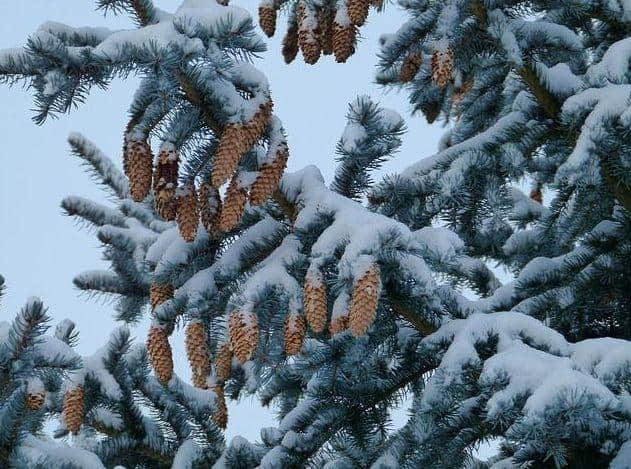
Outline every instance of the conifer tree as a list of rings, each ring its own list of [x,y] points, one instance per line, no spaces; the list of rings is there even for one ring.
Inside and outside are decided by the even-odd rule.
[[[261,49],[250,19],[233,7],[185,1],[172,17],[144,1],[101,0],[102,8],[133,13],[140,28],[122,33],[45,24],[24,49],[3,54],[0,69],[5,76],[31,79],[41,122],[49,113],[67,110],[95,84],[104,85],[115,74],[141,70],[146,76],[134,99],[123,141],[125,177],[95,146],[78,134],[70,136],[71,146],[115,196],[115,208],[73,196],[62,201],[65,212],[94,224],[112,270],[79,274],[74,283],[81,289],[117,296],[117,318],[132,323],[149,309],[153,319],[147,346],[127,350],[126,334],[117,331],[108,347],[127,359],[93,358],[111,371],[122,361],[120,375],[154,404],[159,425],[174,437],[149,444],[133,418],[144,414],[121,408],[107,386],[88,393],[89,377],[99,373],[80,370],[63,402],[84,408],[84,419],[69,410],[61,411],[66,429],[97,428],[85,415],[104,401],[124,420],[106,440],[86,434],[74,443],[107,465],[116,463],[114,447],[135,448],[128,466],[143,467],[156,449],[166,457],[155,464],[200,468],[215,462],[221,467],[487,467],[629,467],[631,459],[630,369],[628,260],[630,175],[625,140],[629,92],[625,5],[614,2],[424,1],[404,2],[412,18],[393,35],[383,37],[378,80],[388,86],[405,86],[414,107],[432,121],[441,118],[452,123],[436,154],[375,185],[370,174],[397,151],[404,128],[402,118],[364,97],[349,106],[347,125],[337,147],[339,167],[329,187],[314,166],[281,177],[289,154],[262,75],[234,58]],[[236,398],[254,392],[279,412],[278,428],[262,428],[260,444],[236,438],[224,449],[215,428],[226,424],[225,398]],[[183,324],[195,391],[174,375],[169,336],[176,325]],[[325,43],[312,41],[317,28],[309,21],[292,25],[296,37],[285,42],[284,53],[317,58]],[[486,462],[475,459],[475,449],[488,440],[499,440],[499,454]],[[408,396],[409,416],[402,427],[392,430],[392,412]],[[517,279],[503,286],[487,263],[495,261],[512,270]],[[177,400],[198,393],[204,397],[202,411]],[[270,11],[260,13],[265,32],[273,31]],[[518,187],[523,179],[533,186],[528,196]],[[161,141],[157,158],[152,162],[151,146]],[[305,2],[299,16],[315,14]],[[230,181],[222,201],[220,187]]]

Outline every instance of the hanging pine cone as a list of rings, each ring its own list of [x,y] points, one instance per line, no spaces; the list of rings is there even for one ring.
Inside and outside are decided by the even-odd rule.
[[[272,115],[273,105],[273,101],[270,99],[262,104],[249,122],[243,127],[243,137],[246,151],[250,149],[263,135]]]
[[[187,326],[186,333],[185,343],[188,360],[191,367],[196,387],[206,387],[200,384],[205,382],[210,372],[210,367],[209,352],[207,344],[207,334],[204,325],[200,322],[192,322]]]
[[[84,388],[80,385],[75,388],[67,390],[64,396],[63,410],[62,413],[67,429],[73,434],[77,434],[83,421],[85,409],[84,408]]]
[[[232,353],[230,349],[230,345],[228,343],[224,343],[218,349],[215,361],[215,370],[217,378],[221,381],[225,381],[229,379],[231,375],[232,361]]]
[[[450,47],[445,48],[447,49],[434,51],[431,61],[432,80],[433,80],[439,88],[444,88],[451,82],[453,75],[453,53]]]
[[[348,16],[352,24],[358,26],[362,26],[365,22],[367,18],[370,5],[370,0],[348,0]]]
[[[327,318],[327,297],[326,286],[323,281],[321,275],[318,271],[317,273],[308,273],[305,281],[303,297],[304,301],[304,309],[305,315],[311,329],[316,333],[320,333],[325,329]]]
[[[317,22],[314,12],[306,3],[301,2],[298,8],[299,20],[298,41],[304,60],[308,64],[315,64],[319,59],[321,52],[321,47],[318,41]]]
[[[216,408],[212,415],[212,418],[216,425],[223,429],[227,428],[228,417],[228,413],[223,386],[219,384],[214,385],[210,388],[217,395]]]
[[[176,201],[175,197],[176,189],[174,184],[161,184],[159,189],[154,194],[154,201],[156,210],[159,216],[166,221],[173,221],[176,217]]]
[[[271,37],[274,35],[276,27],[277,13],[275,8],[270,4],[259,5],[259,24],[264,33],[269,37]]]
[[[166,331],[163,327],[157,326],[152,326],[147,337],[147,349],[150,362],[159,381],[164,385],[168,383],[172,377],[173,373],[173,367],[172,352]]]
[[[244,312],[236,311],[230,315],[229,324],[230,345],[233,352],[238,361],[242,364],[251,359],[258,345],[258,324],[256,316],[251,313],[246,315]]]
[[[179,154],[173,145],[165,142],[161,147],[158,155],[156,165],[153,176],[153,185],[154,191],[159,189],[163,185],[170,183],[176,185],[178,180],[180,159]]]
[[[169,284],[152,283],[150,287],[150,300],[151,310],[154,311],[159,305],[168,300],[173,298],[174,292],[173,285]]]
[[[440,102],[436,101],[430,103],[426,106],[422,108],[422,111],[425,116],[428,123],[431,124],[436,121],[436,120],[440,114],[441,108]]]
[[[349,318],[347,314],[343,315],[332,318],[331,322],[329,326],[329,331],[331,336],[334,336],[345,331],[348,327]]]
[[[470,79],[465,81],[463,85],[459,88],[454,91],[453,96],[453,104],[457,105],[460,104],[465,97],[471,90],[473,88],[474,80]]]
[[[333,46],[333,50],[337,63],[345,63],[351,55],[355,52],[356,28],[353,24],[343,25],[335,21],[334,25]]]
[[[200,185],[198,193],[200,215],[202,223],[207,233],[215,235],[219,233],[219,223],[221,211],[221,199],[218,190],[210,184],[205,182]]]
[[[282,42],[282,53],[286,64],[290,64],[295,58],[299,49],[298,42],[298,27],[295,23],[291,23],[288,28],[285,36]]]
[[[405,83],[412,81],[418,72],[422,63],[422,54],[418,52],[412,52],[406,56],[400,70],[400,82]]]
[[[127,151],[126,156],[127,165],[130,184],[130,193],[134,201],[139,202],[143,201],[149,193],[151,189],[152,177],[152,171],[153,159],[150,146],[146,141],[140,140],[133,140],[128,142],[126,147]]]
[[[244,135],[243,124],[232,123],[227,125],[220,138],[213,164],[211,180],[212,185],[217,188],[223,185],[236,169],[240,159],[246,150],[244,139]]]
[[[349,320],[348,324],[352,334],[356,337],[363,336],[375,320],[380,291],[380,273],[379,268],[376,264],[372,264],[355,282],[349,313]]]
[[[306,332],[306,322],[303,315],[295,314],[291,314],[287,316],[285,323],[284,340],[285,352],[287,356],[297,355],[301,351]]]
[[[247,200],[247,192],[245,188],[241,187],[238,175],[235,175],[232,180],[227,190],[222,210],[220,215],[219,226],[219,230],[222,232],[228,232],[235,228],[239,224],[244,212]]]
[[[40,410],[44,406],[45,402],[45,392],[28,392],[26,396],[25,402],[28,409],[35,411]]]
[[[277,188],[286,166],[288,158],[288,151],[286,143],[282,142],[275,150],[275,154],[272,161],[266,161],[262,166],[257,177],[251,187],[249,196],[251,205],[255,206],[262,205],[274,192]]]
[[[199,216],[197,204],[197,195],[193,184],[189,184],[179,189],[176,193],[177,208],[176,217],[178,226],[181,237],[187,242],[191,242],[195,240],[199,221]]]
[[[540,188],[541,187],[536,186],[530,193],[530,198],[540,204],[542,204],[543,200],[542,192]]]
[[[318,42],[320,43],[323,55],[331,55],[333,52],[333,42],[334,26],[335,10],[326,6],[324,6],[318,9],[317,13],[318,27],[317,25],[318,37]]]

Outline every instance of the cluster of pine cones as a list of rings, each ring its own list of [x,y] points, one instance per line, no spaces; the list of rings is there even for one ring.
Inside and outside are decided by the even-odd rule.
[[[334,54],[336,62],[342,63],[347,61],[350,56],[354,54],[357,37],[357,28],[365,23],[371,5],[378,9],[382,7],[381,0],[347,0],[346,4],[341,9],[337,7],[335,2],[325,2],[321,5],[316,5],[312,1],[298,0],[289,18],[287,31],[283,41],[283,47],[282,52],[286,63],[291,63],[296,57],[298,50],[301,51],[305,62],[309,64],[315,64],[322,55]],[[277,13],[282,3],[276,0],[263,0],[259,7],[259,24],[266,35],[270,37],[274,35],[276,28]]]
[[[182,238],[189,243],[195,239],[200,219],[207,233],[215,234],[231,231],[239,224],[249,197],[250,205],[262,205],[276,189],[286,166],[289,151],[284,143],[277,146],[275,153],[259,170],[258,176],[249,187],[244,185],[236,172],[240,159],[263,135],[270,121],[272,113],[272,103],[269,99],[254,115],[248,123],[230,123],[223,129],[215,156],[210,181],[201,183],[197,188],[192,180],[178,186],[178,175],[180,158],[177,150],[172,144],[163,144],[156,159],[154,168],[151,148],[146,139],[133,139],[127,132],[124,147],[124,168],[130,182],[130,193],[134,201],[143,201],[153,189],[155,207],[158,214],[167,221],[176,220]],[[217,189],[232,177],[223,204]]]

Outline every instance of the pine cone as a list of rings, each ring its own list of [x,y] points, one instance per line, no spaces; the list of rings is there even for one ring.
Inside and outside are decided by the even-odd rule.
[[[542,192],[540,188],[539,187],[535,187],[530,193],[530,198],[540,204],[542,204],[543,200]]]
[[[172,352],[166,331],[163,327],[153,325],[150,329],[147,340],[147,349],[150,362],[159,381],[164,385],[168,383],[172,377],[173,373],[173,367]]]
[[[241,124],[232,123],[227,125],[220,138],[214,159],[211,180],[212,185],[217,188],[223,185],[236,169],[240,159],[247,149],[244,140],[244,130]]]
[[[363,336],[375,320],[380,292],[380,273],[379,268],[375,263],[371,267],[356,280],[349,310],[349,327],[353,335],[357,337]]]
[[[66,391],[64,398],[63,409],[62,413],[67,429],[73,434],[77,434],[83,421],[85,409],[84,408],[84,388],[80,385],[75,388]]]
[[[321,47],[318,41],[317,21],[313,16],[313,11],[303,2],[301,2],[298,8],[299,20],[298,41],[304,60],[308,64],[315,64],[319,59],[321,52]]]
[[[351,55],[355,52],[356,27],[352,24],[345,26],[335,22],[334,25],[333,46],[333,50],[337,63],[345,63]]]
[[[219,348],[216,356],[215,363],[215,370],[218,380],[225,381],[229,379],[231,375],[232,361],[232,353],[230,349],[230,345],[227,343],[223,343]]]
[[[318,271],[317,275],[307,275],[304,287],[304,309],[307,321],[312,330],[316,333],[320,333],[325,329],[327,318],[327,297],[326,286],[322,280],[321,274]]]
[[[277,188],[286,166],[288,158],[288,151],[287,146],[283,141],[276,149],[274,159],[263,164],[256,179],[251,187],[249,196],[251,205],[255,206],[262,205],[274,192]]]
[[[267,126],[269,123],[271,118],[273,106],[273,102],[271,99],[261,105],[259,110],[254,115],[250,121],[243,127],[243,134],[245,146],[245,151],[249,150],[263,135]]]
[[[452,79],[453,73],[453,51],[449,47],[444,50],[437,50],[433,53],[431,61],[431,68],[433,80],[439,88],[445,88]]]
[[[258,324],[256,316],[251,313],[247,315],[240,311],[236,311],[230,316],[229,323],[229,327],[230,345],[233,352],[238,361],[242,364],[251,359],[258,345]]]
[[[425,106],[422,111],[425,116],[428,123],[431,124],[436,121],[441,111],[441,107],[440,102],[436,101],[430,103],[429,106]]]
[[[345,331],[348,327],[348,323],[349,319],[348,315],[344,315],[333,318],[329,326],[329,331],[331,336],[334,336]]]
[[[126,156],[130,185],[130,192],[133,200],[139,202],[143,201],[149,193],[151,189],[153,159],[150,146],[146,141],[134,140],[127,143],[127,158]]]
[[[176,209],[177,205],[175,197],[176,190],[174,184],[160,184],[160,188],[155,193],[155,207],[157,212],[160,217],[167,221],[175,220],[176,216]]]
[[[152,283],[150,287],[150,300],[151,310],[154,311],[159,305],[168,300],[173,298],[174,293],[174,289],[172,284],[166,284]]]
[[[219,221],[221,213],[221,199],[218,190],[209,183],[201,183],[198,193],[200,214],[202,223],[207,233],[215,235],[219,234]]]
[[[400,70],[400,82],[405,83],[412,81],[418,72],[422,63],[422,54],[418,52],[412,52],[406,56]]]
[[[285,352],[287,356],[296,355],[300,353],[306,332],[306,322],[303,315],[291,314],[287,316],[285,323],[284,338]]]
[[[176,194],[177,206],[176,218],[181,237],[187,242],[191,242],[195,240],[196,235],[199,222],[199,216],[197,204],[197,195],[193,184],[189,184],[178,190]]]
[[[153,177],[153,187],[155,192],[163,186],[167,184],[171,184],[176,185],[178,181],[179,166],[180,158],[178,153],[172,145],[168,144],[163,144],[158,155]]]
[[[367,18],[370,5],[370,0],[348,0],[348,15],[351,23],[357,26],[362,26],[365,22]]]
[[[215,392],[217,396],[217,405],[215,410],[212,416],[212,418],[216,425],[223,429],[226,429],[228,420],[228,413],[223,386],[219,384],[217,384],[213,386],[212,385],[211,390]]]
[[[268,37],[272,37],[275,33],[277,16],[276,10],[273,6],[267,5],[259,5],[259,22],[260,26],[263,31]]]
[[[235,228],[239,223],[244,212],[247,200],[247,190],[240,186],[238,175],[235,175],[232,180],[227,190],[223,207],[220,215],[219,224],[219,230],[222,232],[228,232]]]
[[[331,55],[333,52],[333,45],[334,25],[335,11],[331,8],[325,6],[318,9],[317,14],[318,25],[317,29],[318,33],[318,40],[321,46],[323,55]]]
[[[28,392],[26,396],[25,402],[28,409],[35,411],[40,410],[44,406],[45,402],[45,392]]]
[[[473,88],[474,81],[473,79],[469,79],[458,89],[454,91],[453,96],[453,104],[458,105]]]
[[[282,53],[286,64],[290,64],[295,58],[299,49],[298,42],[298,28],[296,24],[290,24],[288,28],[285,36],[282,42]]]
[[[195,386],[205,388],[205,383],[210,371],[210,366],[209,353],[207,343],[207,334],[204,325],[200,322],[191,322],[186,329],[186,335],[185,342],[187,355],[191,368]]]

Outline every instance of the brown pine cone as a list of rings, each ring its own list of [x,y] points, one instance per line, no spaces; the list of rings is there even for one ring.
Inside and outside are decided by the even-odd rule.
[[[45,392],[28,392],[26,396],[25,402],[28,409],[35,411],[40,410],[44,406],[45,402]]]
[[[146,141],[138,140],[128,141],[127,148],[127,156],[126,158],[130,184],[130,193],[134,201],[139,202],[144,200],[151,190],[153,157],[151,153],[151,149],[149,145]]]
[[[167,184],[177,185],[178,179],[180,157],[175,147],[169,144],[163,144],[158,155],[156,165],[153,176],[153,185],[154,191]]]
[[[346,62],[350,56],[354,54],[355,50],[356,32],[356,28],[353,24],[345,25],[341,25],[336,21],[334,24],[333,47],[333,51],[337,62],[342,63]]]
[[[202,223],[208,234],[217,235],[219,232],[219,223],[221,211],[221,199],[218,190],[209,183],[204,182],[200,186],[198,191],[200,215]]]
[[[235,174],[227,190],[219,221],[219,230],[222,232],[228,232],[235,228],[239,224],[244,212],[247,200],[247,192],[245,188],[241,187],[238,175]]]
[[[370,5],[370,0],[348,0],[348,15],[351,23],[357,26],[362,26],[365,22],[367,18]]]
[[[286,64],[290,64],[295,58],[299,49],[298,42],[298,27],[295,23],[291,23],[288,28],[285,36],[282,42],[282,53]]]
[[[173,373],[173,367],[172,352],[166,331],[163,327],[157,326],[152,326],[147,337],[147,349],[150,362],[159,381],[164,385],[168,383],[172,377]]]
[[[333,44],[334,26],[335,10],[326,6],[318,9],[317,14],[318,25],[317,29],[318,33],[318,42],[320,43],[323,55],[331,55],[333,52]]]
[[[217,384],[213,386],[212,385],[211,390],[215,392],[217,396],[216,408],[212,416],[212,418],[216,425],[223,429],[227,428],[228,417],[228,413],[223,386],[219,384]]]
[[[406,56],[400,70],[400,82],[405,83],[412,81],[418,72],[422,63],[422,54],[418,52],[412,52]]]
[[[261,105],[259,109],[248,123],[243,126],[243,134],[245,147],[245,151],[249,150],[263,135],[272,115],[273,106],[273,102],[270,98],[268,101]]]
[[[329,326],[329,331],[331,336],[334,336],[345,331],[348,327],[348,323],[349,319],[348,315],[341,315],[343,316],[338,316],[334,318],[333,317]]]
[[[326,287],[319,272],[316,274],[308,274],[305,280],[304,291],[303,296],[305,316],[312,330],[317,333],[321,333],[325,329],[327,318],[327,296]]]
[[[436,101],[426,106],[422,111],[425,116],[428,123],[431,124],[436,121],[436,120],[440,114],[441,110],[440,102]]]
[[[275,154],[272,161],[266,161],[262,166],[257,177],[251,187],[249,196],[251,205],[255,206],[262,205],[274,192],[277,188],[287,164],[288,156],[288,149],[286,143],[282,142],[275,150]]]
[[[190,322],[186,330],[186,334],[185,343],[188,360],[191,368],[195,386],[205,388],[205,383],[210,371],[210,356],[207,343],[207,334],[204,325],[200,322]]]
[[[284,338],[285,353],[288,356],[296,355],[300,353],[306,333],[306,322],[303,315],[295,314],[291,314],[287,316],[285,323]]]
[[[154,201],[156,210],[160,217],[167,221],[175,220],[177,203],[175,197],[176,189],[174,184],[168,184],[160,184],[160,188],[156,190],[154,195],[155,199]]]
[[[187,242],[191,242],[195,240],[196,235],[199,222],[199,214],[197,204],[197,195],[193,184],[189,184],[177,190],[176,195],[177,206],[176,217],[178,226],[181,237]]]
[[[454,91],[453,96],[453,104],[459,104],[471,90],[473,87],[474,81],[473,79],[469,79],[458,89]]]
[[[298,22],[299,26],[298,33],[298,41],[304,60],[308,64],[315,64],[319,59],[321,52],[321,47],[318,40],[317,21],[315,13],[307,4],[301,1],[298,8],[299,19]]]
[[[540,204],[542,204],[543,200],[542,192],[540,188],[539,187],[535,187],[530,193],[530,198]]]
[[[83,421],[85,409],[84,408],[84,388],[80,385],[75,388],[67,390],[64,396],[64,400],[62,413],[67,429],[73,434],[77,434]]]
[[[247,314],[241,311],[236,311],[231,314],[229,321],[229,329],[230,345],[233,352],[238,361],[242,364],[251,359],[258,345],[258,324],[256,316],[252,313]]]
[[[232,123],[227,125],[220,138],[214,159],[211,180],[212,185],[217,188],[221,187],[237,168],[240,159],[247,149],[245,145],[243,125],[236,123]]]
[[[215,370],[217,378],[221,381],[225,381],[229,379],[231,375],[232,361],[232,353],[230,349],[230,345],[228,343],[224,343],[218,349],[215,361]]]
[[[374,264],[356,280],[354,287],[351,303],[349,310],[349,327],[352,333],[355,337],[359,337],[365,334],[375,320],[380,292],[380,271],[378,265]]]
[[[172,284],[166,284],[152,283],[150,287],[150,300],[151,310],[154,311],[159,305],[168,300],[173,298],[174,293],[174,289]]]
[[[431,67],[433,80],[439,88],[444,88],[451,82],[453,75],[453,53],[450,47],[443,50],[437,50],[433,53],[431,61]]]
[[[276,10],[273,6],[269,5],[259,5],[259,24],[264,33],[269,37],[271,37],[275,34],[277,15]]]

